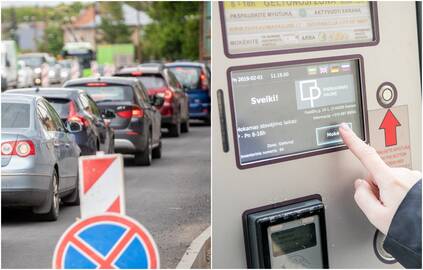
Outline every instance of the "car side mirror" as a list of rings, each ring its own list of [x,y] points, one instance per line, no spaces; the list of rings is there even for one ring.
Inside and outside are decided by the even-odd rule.
[[[103,112],[102,117],[105,119],[112,119],[116,117],[116,115],[114,111],[109,109],[107,109]]]
[[[161,107],[163,105],[164,101],[164,97],[156,95],[153,96],[152,105],[159,107]]]
[[[83,129],[82,125],[78,122],[74,121],[67,121],[66,124],[66,130],[71,133],[76,133],[82,131]]]

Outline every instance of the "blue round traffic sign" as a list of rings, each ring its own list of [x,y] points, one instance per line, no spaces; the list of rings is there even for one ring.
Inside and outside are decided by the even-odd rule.
[[[105,214],[87,218],[76,222],[63,234],[56,247],[53,258],[53,268],[60,269],[86,269],[105,268],[110,269],[114,268],[123,269],[155,269],[159,268],[159,256],[157,247],[153,239],[146,229],[136,221],[126,216],[114,214]]]

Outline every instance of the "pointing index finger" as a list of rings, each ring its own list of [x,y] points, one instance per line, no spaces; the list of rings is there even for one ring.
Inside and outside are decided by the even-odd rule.
[[[386,177],[389,170],[389,166],[382,160],[375,150],[360,139],[351,129],[348,125],[343,123],[339,129],[342,138],[344,142],[348,147],[351,151],[360,161],[374,177],[376,182],[378,184],[378,179],[382,179]],[[381,175],[381,178],[377,177]]]

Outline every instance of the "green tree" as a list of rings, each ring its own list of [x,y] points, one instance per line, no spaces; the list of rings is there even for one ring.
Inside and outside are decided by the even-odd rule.
[[[28,6],[4,8],[1,9],[2,35],[4,39],[16,39],[16,31],[19,23],[46,22],[48,26],[45,30],[44,39],[37,44],[40,51],[46,52],[57,55],[63,47],[63,33],[61,26],[69,22],[69,18],[74,18],[78,16],[81,10],[85,8],[88,4],[79,2],[73,2],[71,3],[62,3],[56,6],[52,7]]]
[[[53,55],[58,55],[63,47],[64,46],[63,33],[62,29],[57,25],[50,25],[45,29],[43,42],[39,43],[37,48],[41,51],[49,52]]]
[[[167,2],[162,2],[150,2],[146,9],[148,15],[153,19],[153,23],[145,27],[145,31],[142,39],[143,47],[143,58],[175,60],[178,59],[189,59],[194,60],[199,58],[199,16],[200,2],[175,2],[177,1]]]
[[[101,19],[100,29],[102,32],[102,42],[111,44],[122,43],[127,43],[131,42],[131,32],[129,27],[125,24],[122,9],[122,3],[118,2],[99,2],[99,8]]]

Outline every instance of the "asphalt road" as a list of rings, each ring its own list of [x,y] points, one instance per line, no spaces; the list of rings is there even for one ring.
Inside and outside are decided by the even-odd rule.
[[[125,157],[125,185],[127,214],[142,223],[152,234],[159,248],[161,264],[161,268],[175,268],[190,244],[210,223],[210,127],[196,126],[190,128],[190,133],[184,134],[179,138],[163,138],[163,157],[159,160],[153,160],[152,167],[139,167],[134,165],[130,157]],[[54,248],[61,235],[75,220],[79,215],[79,207],[70,207],[66,206],[61,208],[59,220],[55,222],[40,222],[30,212],[22,210],[3,209],[2,214],[1,241],[1,268],[51,268],[51,261]]]

